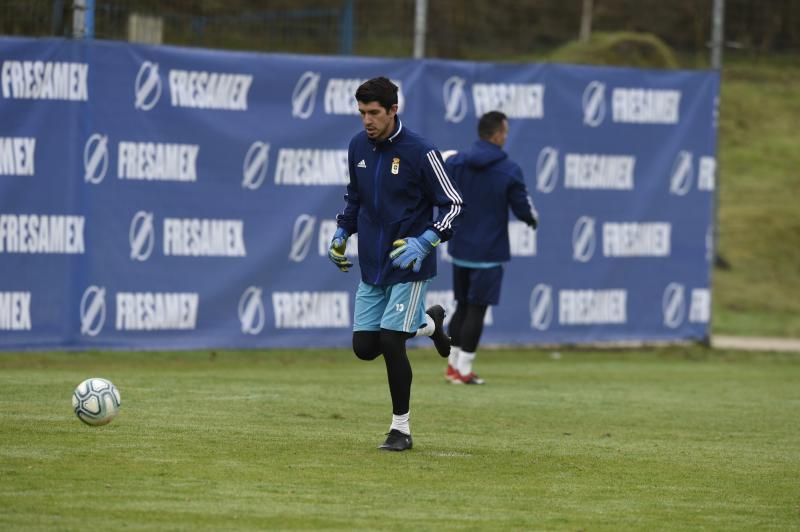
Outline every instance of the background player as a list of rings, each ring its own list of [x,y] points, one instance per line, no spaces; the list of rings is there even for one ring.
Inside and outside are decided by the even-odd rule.
[[[459,229],[448,245],[448,250],[453,259],[453,288],[457,307],[449,326],[452,346],[445,378],[456,384],[483,384],[484,380],[472,371],[472,366],[483,328],[484,318],[488,305],[498,305],[503,274],[502,263],[510,260],[510,249],[508,232],[509,206],[517,218],[535,229],[538,224],[538,214],[527,191],[521,169],[502,149],[507,139],[509,127],[506,115],[497,111],[490,111],[483,115],[478,122],[478,139],[470,149],[446,159],[445,168],[459,187],[467,206],[459,222]]]

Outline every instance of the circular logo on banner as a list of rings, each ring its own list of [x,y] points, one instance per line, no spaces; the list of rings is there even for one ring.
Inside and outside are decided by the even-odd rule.
[[[241,325],[241,329],[244,334],[257,335],[262,331],[265,324],[265,312],[261,295],[263,290],[259,287],[251,286],[245,290],[240,299],[238,307],[238,314]]]
[[[159,66],[157,63],[146,61],[141,65],[135,81],[135,97],[134,108],[146,111],[151,109],[158,103],[162,89],[162,82],[158,72]]]
[[[292,245],[289,256],[290,261],[300,262],[305,259],[310,249],[316,220],[314,216],[306,214],[301,214],[296,220],[294,224],[292,239]]]
[[[543,284],[538,284],[532,290],[529,303],[531,320],[531,327],[538,330],[545,330],[549,327],[552,320],[553,312],[553,304],[552,289],[549,285]]]
[[[665,288],[662,300],[662,308],[664,325],[670,328],[676,328],[681,325],[684,319],[686,310],[685,299],[685,291],[684,286],[678,283],[671,283]]]
[[[694,179],[693,158],[692,152],[682,150],[677,155],[672,168],[670,184],[670,193],[682,196],[688,193],[691,188]]]
[[[153,214],[143,211],[139,211],[134,216],[131,222],[129,231],[130,257],[132,260],[145,261],[149,258],[153,250],[155,240],[154,235]]]
[[[543,193],[549,193],[553,191],[557,184],[559,176],[559,164],[558,159],[559,151],[552,147],[546,147],[541,150],[537,160],[537,190]]]
[[[583,117],[583,123],[591,127],[598,127],[604,120],[606,111],[605,92],[605,84],[598,81],[593,81],[587,85],[583,93],[582,102],[584,116]]]
[[[93,184],[98,184],[102,182],[107,172],[108,166],[108,137],[97,133],[90,136],[85,145],[84,152],[84,167],[85,171],[84,178],[85,182]]]
[[[445,121],[455,123],[460,123],[466,116],[468,109],[468,103],[464,88],[465,82],[463,78],[456,76],[452,76],[446,80],[443,86],[443,95],[445,110]]]
[[[320,79],[320,74],[315,72],[307,71],[298,80],[292,94],[292,116],[302,119],[306,119],[310,117],[314,110],[315,101]]]
[[[82,297],[80,305],[81,334],[89,336],[96,336],[101,330],[104,324],[106,317],[105,288],[99,287],[93,285],[87,288]]]
[[[255,190],[259,188],[265,179],[267,174],[269,153],[270,145],[267,143],[256,141],[250,147],[245,157],[243,167],[243,176],[242,187],[251,190]]]
[[[582,262],[588,262],[592,257],[596,247],[595,220],[587,216],[583,216],[576,221],[573,231],[572,239],[573,249],[573,259]]]

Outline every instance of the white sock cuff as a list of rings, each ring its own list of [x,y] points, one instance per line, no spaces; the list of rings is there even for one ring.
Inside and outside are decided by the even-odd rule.
[[[430,337],[433,333],[435,329],[435,324],[432,318],[425,312],[425,323],[421,324],[420,328],[416,331],[415,336],[426,336]]]
[[[458,363],[460,352],[460,347],[456,346],[451,346],[450,354],[448,357],[448,363],[451,367],[456,368],[458,367]]]
[[[411,435],[409,421],[410,415],[410,411],[405,414],[392,416],[392,423],[390,427],[390,431],[394,429],[399,431],[407,435]]]
[[[472,364],[477,354],[473,352],[467,352],[462,350],[459,357],[457,369],[462,376],[468,376],[472,371]]]

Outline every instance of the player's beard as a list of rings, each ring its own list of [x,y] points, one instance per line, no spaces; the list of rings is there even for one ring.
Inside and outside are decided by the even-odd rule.
[[[368,127],[366,130],[368,137],[372,140],[385,139],[389,134],[393,125],[393,120],[390,120],[382,129],[374,128],[371,131]]]

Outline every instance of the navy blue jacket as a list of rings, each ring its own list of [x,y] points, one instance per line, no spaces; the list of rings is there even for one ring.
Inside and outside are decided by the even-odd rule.
[[[510,249],[508,233],[509,206],[517,218],[530,225],[537,223],[538,216],[526,188],[520,167],[508,158],[507,154],[498,146],[485,140],[478,140],[468,151],[457,153],[446,160],[445,167],[462,193],[466,206],[459,222],[459,229],[447,246],[451,257],[467,261],[482,262],[504,262],[510,260]]]
[[[364,130],[357,134],[350,141],[348,157],[350,179],[345,197],[345,209],[337,217],[337,224],[351,235],[359,232],[358,246],[359,260],[363,282],[382,286],[428,279],[436,275],[436,252],[431,252],[424,260],[420,272],[414,273],[411,269],[399,270],[392,267],[389,256],[394,240],[406,237],[419,237],[428,227],[438,234],[443,243],[452,236],[454,222],[463,208],[461,195],[445,171],[440,153],[429,141],[406,129],[397,116],[395,130],[387,139],[378,143],[371,141]],[[437,217],[432,216],[434,206],[438,207]]]

